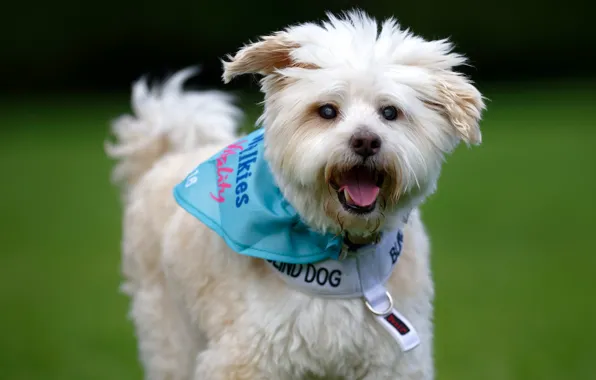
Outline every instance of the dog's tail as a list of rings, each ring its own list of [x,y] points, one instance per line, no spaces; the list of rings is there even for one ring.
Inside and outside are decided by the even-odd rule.
[[[183,152],[206,144],[230,141],[234,137],[243,113],[233,104],[231,95],[218,91],[183,91],[182,86],[186,80],[197,72],[197,68],[190,68],[177,72],[162,84],[151,88],[143,78],[133,85],[132,96],[133,115],[122,115],[111,124],[111,131],[115,138],[114,143],[107,142],[105,148],[108,156],[118,161],[112,173],[112,180],[125,189],[133,185],[161,157],[170,152]]]

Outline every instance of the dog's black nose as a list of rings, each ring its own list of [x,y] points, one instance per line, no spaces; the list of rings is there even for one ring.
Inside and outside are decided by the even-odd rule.
[[[381,145],[381,141],[380,137],[376,134],[368,131],[359,131],[352,136],[350,140],[350,145],[353,151],[357,154],[364,158],[375,155],[380,149]]]

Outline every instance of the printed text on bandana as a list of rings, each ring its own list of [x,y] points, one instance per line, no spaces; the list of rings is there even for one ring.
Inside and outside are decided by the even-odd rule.
[[[240,208],[243,204],[247,204],[250,200],[248,194],[244,193],[248,190],[248,183],[246,179],[252,176],[251,167],[257,160],[258,151],[257,147],[260,141],[263,140],[263,134],[260,134],[251,141],[246,149],[239,154],[239,158],[237,171],[236,186],[235,190],[236,196],[236,207]]]
[[[235,196],[236,194],[235,204],[237,208],[249,202],[249,196],[245,193],[248,188],[248,184],[247,179],[252,176],[251,165],[257,161],[257,156],[258,152],[257,147],[259,142],[263,139],[263,135],[261,134],[251,141],[245,149],[243,145],[247,140],[242,140],[228,146],[224,150],[217,159],[216,163],[217,169],[217,195],[210,193],[211,198],[220,204],[226,201],[225,196],[226,190],[232,188],[230,179],[230,175],[234,173],[234,169],[226,165],[228,157],[238,153],[238,164],[236,170],[236,178],[234,188]]]

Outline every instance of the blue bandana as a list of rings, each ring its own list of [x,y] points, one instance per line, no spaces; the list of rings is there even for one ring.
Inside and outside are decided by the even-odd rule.
[[[275,183],[267,162],[264,157],[264,131],[259,129],[228,146],[201,164],[174,188],[174,196],[179,205],[222,237],[231,249],[241,254],[269,260],[295,264],[312,263],[328,259],[337,259],[342,249],[342,238],[334,235],[323,235],[308,228],[293,208],[286,200]]]

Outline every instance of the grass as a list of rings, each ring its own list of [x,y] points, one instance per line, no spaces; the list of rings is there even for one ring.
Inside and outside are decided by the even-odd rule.
[[[438,379],[508,379],[593,379],[595,370],[596,310],[594,303],[596,256],[594,239],[596,179],[596,127],[596,95],[580,86],[560,84],[531,88],[514,85],[484,89],[491,100],[484,124],[484,145],[470,149],[460,147],[445,165],[438,191],[423,207],[423,215],[432,237],[434,274],[437,288],[435,349]],[[110,163],[102,153],[108,119],[127,109],[126,98],[50,100],[5,104],[0,112],[0,172],[4,175],[0,191],[0,305],[0,379],[16,380],[142,379],[132,327],[126,317],[128,300],[118,293],[119,268],[120,208],[116,191],[108,183]]]

